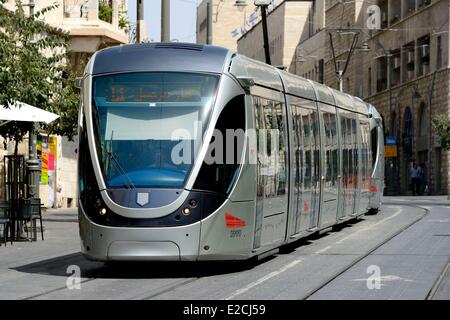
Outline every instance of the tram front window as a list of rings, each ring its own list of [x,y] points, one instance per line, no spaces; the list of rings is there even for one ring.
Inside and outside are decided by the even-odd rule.
[[[219,76],[206,74],[182,73],[129,73],[94,77],[93,87],[93,120],[98,154],[107,188],[126,188],[143,187],[182,188],[193,164],[209,119],[217,88]]]

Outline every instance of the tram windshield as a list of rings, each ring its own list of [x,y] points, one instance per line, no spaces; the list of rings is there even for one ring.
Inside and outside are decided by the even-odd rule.
[[[216,93],[219,76],[208,74],[150,72],[152,73],[131,73],[100,76],[94,77],[93,88],[93,120],[98,154],[107,188],[126,188],[143,187],[182,188],[199,151],[203,134],[208,122]]]

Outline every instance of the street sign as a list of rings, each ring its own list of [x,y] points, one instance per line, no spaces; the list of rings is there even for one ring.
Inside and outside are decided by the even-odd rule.
[[[397,157],[397,146],[395,145],[386,145],[384,148],[384,155],[386,158],[391,157]]]
[[[396,136],[386,136],[386,145],[389,146],[393,146],[397,145],[396,140]]]

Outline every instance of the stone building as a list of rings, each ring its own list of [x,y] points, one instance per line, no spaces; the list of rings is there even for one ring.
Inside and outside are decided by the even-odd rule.
[[[128,43],[128,37],[126,28],[127,12],[127,0],[35,0],[35,12],[56,2],[60,5],[57,8],[46,13],[43,21],[52,26],[69,32],[70,40],[71,59],[70,63],[74,68],[80,65],[80,61],[89,57],[96,51],[104,47]],[[67,207],[76,206],[77,200],[77,146],[74,141],[70,141],[65,137],[49,135],[42,130],[38,136],[38,156],[40,160],[42,169],[40,189],[40,198],[45,207]],[[0,147],[0,159],[5,155],[14,154],[14,142],[9,140],[6,144],[6,150]],[[19,153],[28,158],[28,135],[19,146]],[[8,0],[4,5],[11,10],[14,10],[16,0]],[[4,196],[4,186],[1,182],[0,198]],[[2,176],[4,171],[2,160],[0,166]],[[27,5],[30,1],[24,0],[22,4]],[[49,167],[45,168],[41,163],[46,163]],[[0,138],[1,146],[4,140]],[[28,7],[24,7],[26,13]]]
[[[212,40],[211,44],[228,48],[236,51],[237,47],[236,41],[239,35],[247,30],[255,21],[258,17],[255,13],[255,7],[253,4],[253,0],[246,0],[246,6],[237,7],[235,0],[203,0],[197,8],[197,15],[196,42],[202,44],[207,44],[208,3],[210,3],[212,18],[212,28],[211,32]]]
[[[310,26],[313,19],[310,14],[314,1],[283,1],[268,14],[268,26],[269,50],[272,64],[285,67],[291,72],[295,72],[295,56],[297,44],[310,36],[313,32]],[[237,41],[238,52],[256,60],[265,61],[263,42],[262,23],[260,19],[246,32]]]
[[[450,187],[450,152],[442,149],[438,140],[431,128],[431,119],[438,115],[450,116],[449,37],[449,0],[377,0],[357,1],[317,0],[313,1],[284,1],[268,16],[269,32],[269,41],[275,41],[276,37],[282,37],[276,49],[272,48],[273,64],[283,64],[289,71],[338,89],[341,82],[344,91],[362,98],[376,106],[383,116],[385,125],[385,135],[395,139],[397,147],[397,157],[386,157],[386,194],[411,194],[409,171],[412,163],[422,164],[429,194],[449,193]],[[238,52],[263,61],[264,57],[260,52],[262,44],[258,46],[256,34],[261,33],[261,25],[257,24],[238,40]],[[300,11],[294,15],[291,9],[285,11],[295,16],[287,23],[282,8],[289,8],[295,4],[310,12]],[[348,64],[340,82],[336,71],[343,71],[347,60]],[[333,59],[331,42],[335,53]]]

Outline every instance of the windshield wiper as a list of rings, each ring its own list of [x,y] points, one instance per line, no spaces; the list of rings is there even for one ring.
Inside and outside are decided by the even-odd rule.
[[[128,182],[125,181],[127,188],[131,189],[135,189],[135,187],[130,178],[123,168],[122,168],[113,151],[112,146],[113,134],[114,130],[112,130],[108,148],[107,153],[110,160],[112,160],[120,174],[128,180]]]

